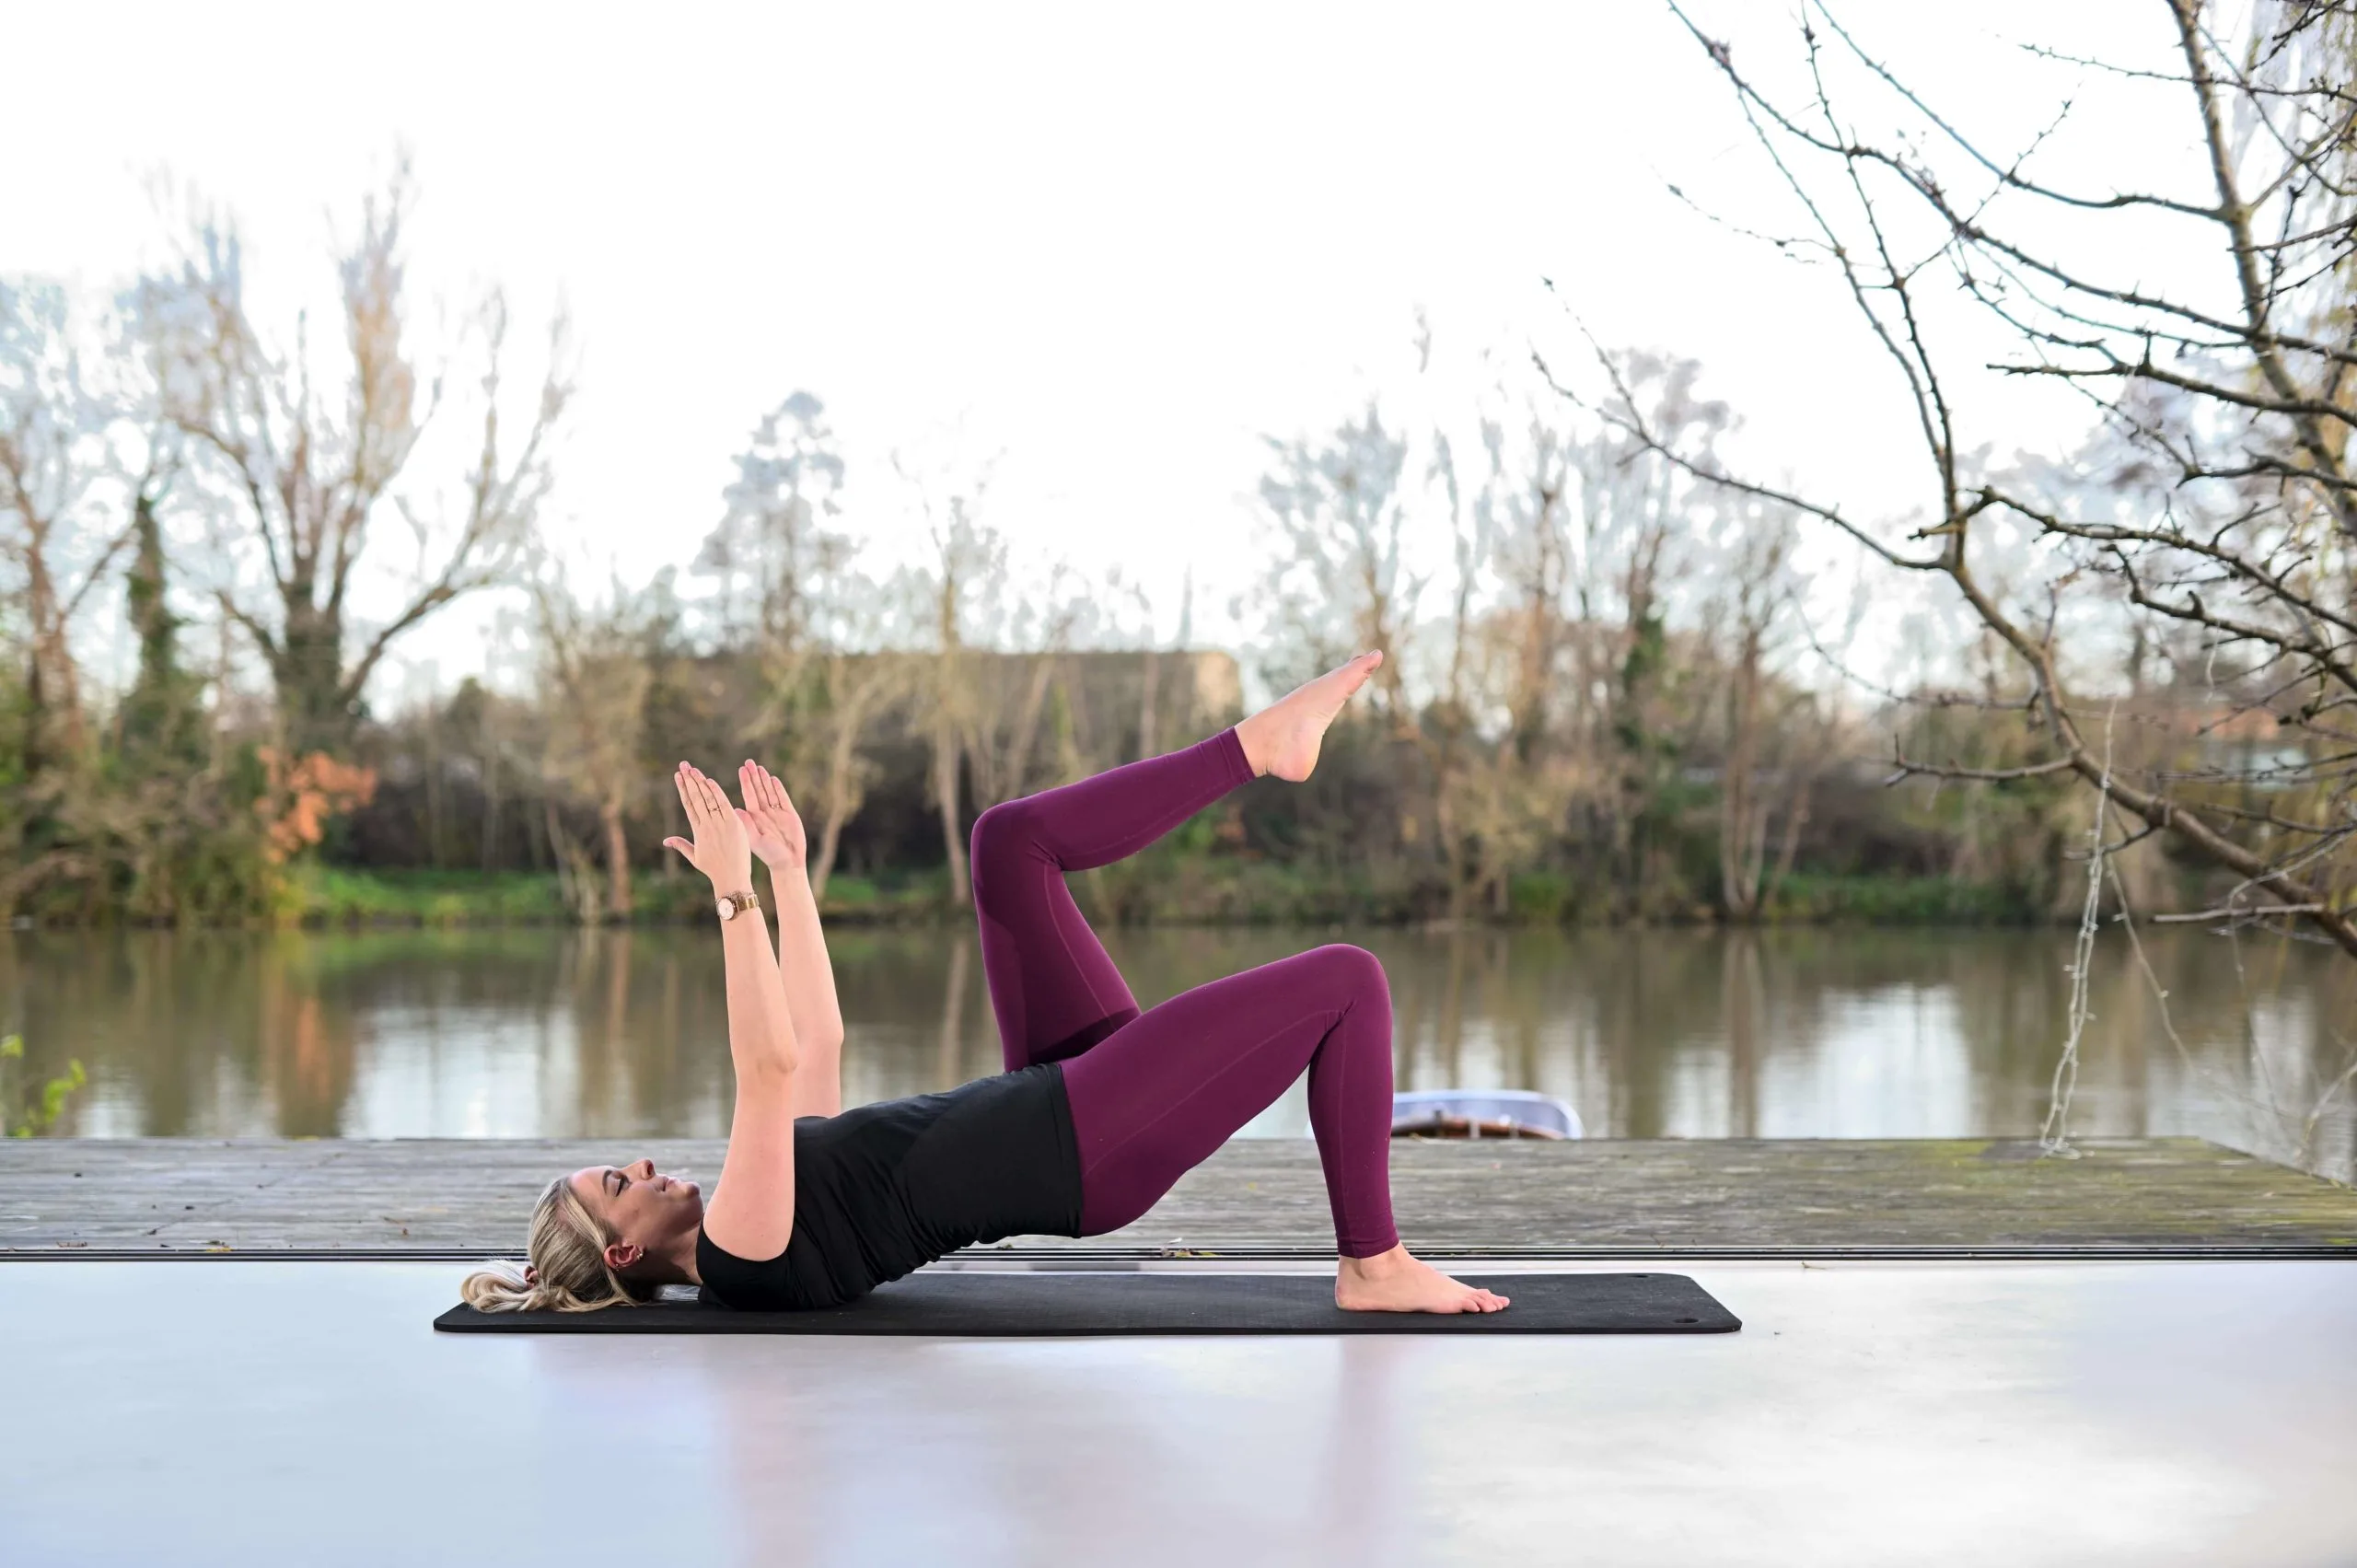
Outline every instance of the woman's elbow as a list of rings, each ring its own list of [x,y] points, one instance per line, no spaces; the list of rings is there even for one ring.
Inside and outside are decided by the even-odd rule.
[[[749,1082],[784,1086],[795,1077],[799,1068],[799,1054],[792,1049],[776,1049],[759,1053],[737,1063],[737,1075],[741,1086]]]

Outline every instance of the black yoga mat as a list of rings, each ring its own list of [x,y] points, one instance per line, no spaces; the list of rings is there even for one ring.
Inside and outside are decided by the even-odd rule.
[[[913,1273],[843,1307],[799,1312],[748,1312],[686,1298],[584,1313],[481,1313],[460,1305],[435,1319],[435,1330],[459,1332],[732,1333],[958,1337],[1144,1336],[1212,1334],[1473,1333],[1716,1333],[1739,1330],[1740,1321],[1687,1276],[1666,1273],[1536,1273],[1468,1278],[1510,1297],[1513,1305],[1498,1313],[1446,1315],[1341,1311],[1333,1305],[1330,1275],[1090,1272],[934,1272]]]

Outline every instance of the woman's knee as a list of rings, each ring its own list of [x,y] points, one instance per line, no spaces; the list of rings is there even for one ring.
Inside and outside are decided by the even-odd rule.
[[[1320,984],[1329,984],[1352,995],[1371,994],[1388,997],[1387,975],[1379,958],[1368,950],[1352,944],[1328,944],[1301,956],[1310,963]]]
[[[1013,861],[1025,855],[1035,838],[1028,802],[1022,798],[995,804],[978,815],[970,837],[970,865],[978,898],[998,867],[1009,867]]]

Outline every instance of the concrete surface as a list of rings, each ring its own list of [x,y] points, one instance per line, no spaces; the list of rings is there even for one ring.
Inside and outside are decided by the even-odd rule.
[[[0,1561],[8,1564],[405,1563],[1119,1564],[1717,1563],[2318,1564],[2357,1562],[2357,1269],[2341,1262],[1699,1264],[1687,1270],[1747,1321],[1743,1333],[1705,1338],[974,1341],[435,1336],[428,1320],[456,1297],[451,1264],[84,1261],[0,1264]]]

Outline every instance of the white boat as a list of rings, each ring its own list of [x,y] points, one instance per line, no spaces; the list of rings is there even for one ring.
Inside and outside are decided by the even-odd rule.
[[[1563,1099],[1533,1091],[1448,1089],[1396,1093],[1393,1098],[1392,1136],[1408,1137],[1578,1139],[1584,1137],[1584,1126],[1576,1110]]]

